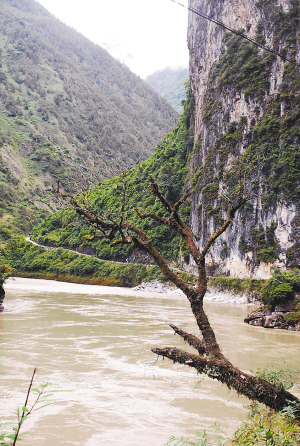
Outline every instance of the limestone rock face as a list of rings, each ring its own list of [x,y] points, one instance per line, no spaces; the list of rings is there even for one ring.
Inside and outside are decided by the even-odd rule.
[[[299,131],[299,122],[296,118],[283,134],[282,128],[288,117],[293,115],[295,108],[289,90],[284,87],[292,82],[287,74],[288,66],[280,57],[273,57],[233,34],[226,33],[224,29],[190,12],[189,19],[188,42],[190,54],[190,84],[192,103],[192,122],[195,134],[195,144],[191,162],[191,180],[193,188],[193,196],[191,216],[191,226],[201,248],[205,245],[210,235],[227,216],[223,198],[232,186],[232,179],[242,164],[248,163],[248,177],[257,182],[249,203],[237,216],[236,220],[211,249],[208,259],[208,274],[222,274],[243,278],[251,277],[267,279],[275,267],[299,266],[300,240],[297,193],[292,191],[298,179],[290,178],[292,186],[282,177],[289,174],[291,163],[284,150],[286,138],[291,137],[289,153],[298,153],[299,144],[298,136],[291,136],[289,128]],[[298,61],[300,57],[298,34],[299,26],[294,20],[293,3],[286,0],[190,0],[190,6],[236,30],[242,30],[250,37],[278,51],[284,50],[286,55]],[[298,159],[293,164],[293,171],[300,171],[300,163]],[[294,67],[292,72],[299,76],[299,67]],[[264,123],[272,121],[273,128]],[[279,160],[283,157],[280,171]],[[281,25],[285,21],[291,26]]]

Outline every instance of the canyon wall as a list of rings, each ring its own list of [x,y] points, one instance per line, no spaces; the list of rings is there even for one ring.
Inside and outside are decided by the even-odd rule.
[[[248,41],[190,11],[189,18],[188,44],[190,53],[190,83],[195,141],[191,162],[191,185],[193,192],[191,226],[200,247],[204,246],[212,232],[221,225],[227,215],[228,197],[234,202],[243,187],[247,188],[250,198],[233,223],[211,249],[208,258],[208,273],[242,277],[268,278],[275,267],[283,268],[300,266],[300,236],[299,227],[300,117],[299,74],[300,68],[299,33],[299,0],[190,0],[189,6],[247,35],[261,44],[272,48],[292,61],[286,61],[254,45]]]

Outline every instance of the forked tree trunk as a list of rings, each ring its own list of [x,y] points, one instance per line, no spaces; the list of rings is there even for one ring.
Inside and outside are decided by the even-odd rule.
[[[169,226],[180,235],[186,244],[198,270],[198,280],[196,289],[186,282],[170,268],[165,260],[155,248],[150,238],[138,227],[129,223],[126,219],[125,204],[126,190],[124,189],[124,196],[119,221],[114,221],[104,216],[99,216],[96,212],[82,208],[73,196],[61,193],[58,186],[54,193],[69,198],[76,212],[85,218],[88,224],[94,228],[94,238],[105,238],[112,241],[112,246],[123,244],[129,244],[145,251],[153,258],[166,278],[184,292],[190,303],[193,314],[197,322],[201,338],[187,333],[174,325],[170,325],[176,333],[197,350],[197,354],[192,354],[173,347],[151,349],[155,354],[168,358],[175,362],[193,367],[199,373],[203,373],[227,385],[229,389],[234,388],[238,393],[246,396],[252,400],[256,400],[277,411],[292,404],[299,408],[296,415],[300,420],[300,401],[295,396],[283,389],[280,389],[266,381],[243,372],[228,361],[223,354],[217,342],[216,337],[203,308],[203,299],[207,290],[207,280],[205,264],[205,257],[210,248],[218,237],[225,232],[233,220],[237,211],[249,199],[244,195],[240,197],[236,205],[231,204],[227,219],[219,229],[213,233],[202,251],[198,249],[194,235],[191,230],[178,214],[178,208],[188,198],[188,194],[181,198],[174,206],[170,205],[162,194],[151,176],[150,182],[153,193],[159,200],[170,216],[166,218],[153,213],[143,213],[136,209],[135,210],[140,219],[151,218],[160,224]],[[118,235],[120,239],[115,240]],[[127,186],[123,183],[124,188]]]

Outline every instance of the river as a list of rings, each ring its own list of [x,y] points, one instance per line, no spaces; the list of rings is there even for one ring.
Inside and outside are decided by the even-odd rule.
[[[172,435],[193,434],[217,421],[225,433],[230,435],[245,418],[248,400],[235,394],[217,382],[197,376],[194,370],[156,357],[149,349],[158,346],[172,346],[187,348],[179,337],[174,335],[169,326],[170,322],[197,335],[197,328],[185,297],[180,295],[134,292],[128,289],[81,285],[31,279],[9,279],[6,284],[5,312],[0,315],[0,328],[2,364],[1,384],[1,419],[5,418],[19,404],[23,404],[33,369],[38,367],[37,382],[49,381],[70,392],[54,394],[55,403],[36,412],[24,426],[24,430],[30,433],[24,437],[23,446],[54,446],[63,445],[94,446],[104,445],[115,446],[162,446]],[[280,364],[286,360],[292,360],[294,365],[300,368],[300,333],[281,330],[269,330],[244,324],[243,319],[253,307],[226,303],[206,302],[205,307],[224,352],[234,364],[246,371],[265,366],[269,363]]]

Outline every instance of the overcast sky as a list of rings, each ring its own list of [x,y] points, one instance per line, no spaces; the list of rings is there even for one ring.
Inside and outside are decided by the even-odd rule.
[[[80,32],[94,42],[104,47],[115,57],[125,63],[134,72],[143,78],[152,73],[168,66],[175,67],[188,67],[187,32],[188,14],[186,9],[177,5],[170,0],[38,0],[44,7],[62,21]],[[183,4],[188,5],[188,0],[180,0]]]

